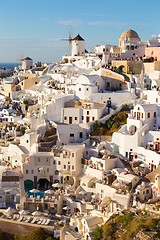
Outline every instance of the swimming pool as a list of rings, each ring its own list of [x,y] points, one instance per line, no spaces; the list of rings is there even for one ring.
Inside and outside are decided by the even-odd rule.
[[[37,199],[37,196],[41,196],[39,197],[42,198],[44,197],[44,192],[32,193],[29,192],[27,197],[30,198],[30,196],[36,197]]]

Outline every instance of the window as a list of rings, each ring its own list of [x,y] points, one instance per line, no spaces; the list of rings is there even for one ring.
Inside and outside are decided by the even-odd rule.
[[[37,84],[37,82],[34,83]]]
[[[74,137],[74,134],[70,134],[70,137]],[[66,155],[67,155],[67,154],[66,153]]]
[[[148,118],[150,118],[150,113],[148,111]]]
[[[135,156],[135,159],[137,159],[137,153]]]
[[[10,157],[8,157],[8,161],[10,161]]]
[[[53,162],[54,166],[56,163],[55,159]]]
[[[28,174],[28,170],[26,170],[26,174]]]
[[[34,170],[32,170],[31,173],[34,174]]]
[[[59,175],[59,171],[57,169],[55,172],[55,175]]]
[[[66,169],[66,165],[64,165],[64,169]]]
[[[143,117],[143,112],[142,114],[142,119]]]
[[[93,122],[95,119],[95,117],[92,117]]]
[[[26,144],[27,143],[30,141],[26,140]]]
[[[62,164],[60,163],[62,162],[58,161],[58,165]]]
[[[49,172],[49,168],[47,168],[47,172]]]
[[[104,193],[104,190],[101,190],[101,193]]]
[[[70,162],[67,163],[70,164]]]
[[[134,112],[134,117],[136,117],[136,112]]]
[[[87,115],[89,115],[89,111],[87,111]]]
[[[83,132],[80,132],[80,138],[83,138]]]
[[[72,153],[72,157],[74,157],[74,153]]]
[[[156,98],[156,102],[158,103],[158,98]]]
[[[46,158],[46,162],[48,162],[48,158]]]
[[[140,110],[140,107],[138,107],[138,110]]]
[[[156,112],[154,112],[154,118],[156,118]]]
[[[74,170],[74,166],[72,166],[72,170]]]
[[[69,171],[70,169],[70,164],[68,167]]]
[[[77,120],[77,117],[75,117],[75,120]]]
[[[65,115],[64,120],[67,120],[67,117]]]
[[[79,88],[79,91],[81,91],[81,88]]]
[[[88,89],[87,87],[86,91],[90,90]]]
[[[86,151],[86,155],[88,155],[88,151]]]
[[[146,192],[146,194],[149,194],[149,189],[147,189]]]
[[[69,176],[67,176],[67,180],[69,180]]]
[[[84,120],[84,116],[82,116],[82,120]]]

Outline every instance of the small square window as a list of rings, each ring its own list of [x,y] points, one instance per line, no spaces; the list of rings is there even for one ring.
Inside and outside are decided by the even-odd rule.
[[[70,162],[67,163],[70,164]]]

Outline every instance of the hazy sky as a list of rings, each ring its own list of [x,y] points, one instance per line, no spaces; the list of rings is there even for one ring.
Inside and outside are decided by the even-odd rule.
[[[116,0],[112,1],[104,0],[99,1],[91,0],[82,0],[78,1],[74,0],[48,0],[44,1],[40,0],[4,0],[0,0],[0,27],[1,31],[0,38],[0,62],[15,62],[23,56],[27,56],[32,57],[34,61],[51,62],[61,60],[61,56],[69,53],[68,43],[60,40],[62,38],[68,38],[69,26],[72,25],[72,34],[74,38],[79,33],[86,41],[86,49],[90,49],[93,50],[96,45],[105,43],[118,45],[118,40],[122,32],[130,28],[136,31],[143,41],[151,39],[153,34],[160,34],[160,16],[159,18],[160,1],[156,0],[152,2],[148,0],[137,0],[131,1],[127,0]]]

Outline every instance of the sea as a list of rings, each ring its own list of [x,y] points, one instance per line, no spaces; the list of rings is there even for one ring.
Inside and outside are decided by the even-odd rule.
[[[10,69],[14,70],[14,67],[16,67],[20,65],[22,63],[18,62],[14,62],[16,63],[0,63],[0,68],[5,67],[6,69]]]

